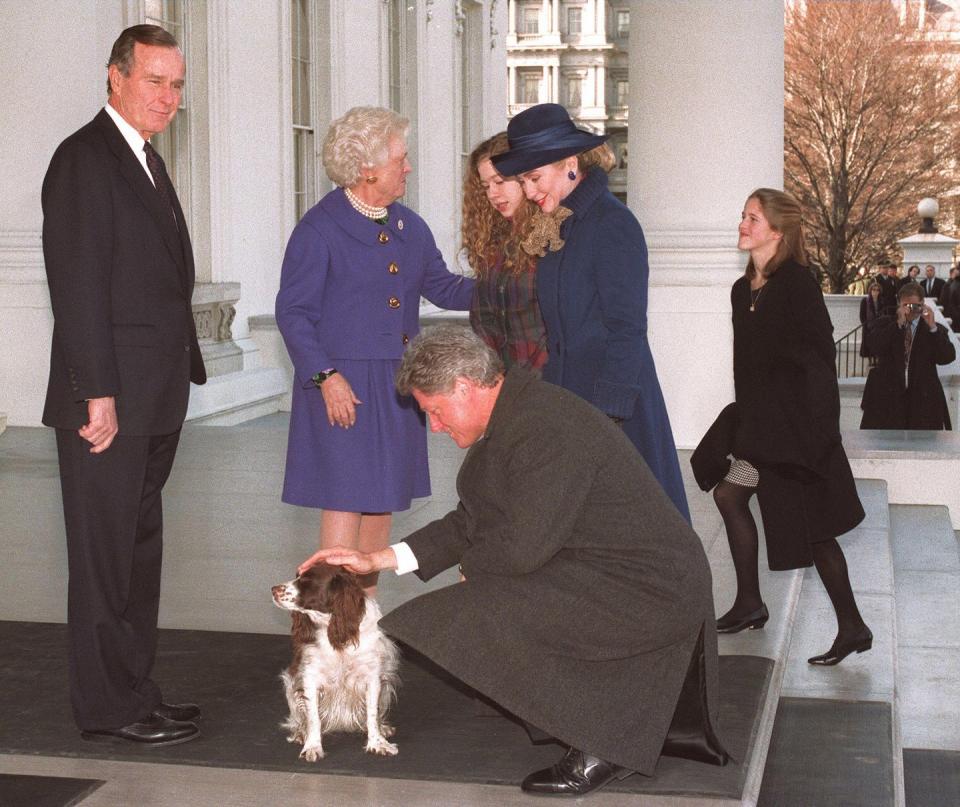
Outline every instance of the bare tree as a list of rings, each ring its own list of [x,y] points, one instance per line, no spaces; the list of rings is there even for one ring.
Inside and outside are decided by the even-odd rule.
[[[785,45],[785,186],[803,204],[809,251],[831,292],[844,292],[860,265],[872,266],[878,256],[893,253],[897,239],[916,231],[916,203],[922,196],[939,196],[957,184],[953,174],[960,119],[957,114],[960,86],[953,61],[937,51],[937,44],[917,34],[916,26],[903,25],[892,4],[886,0],[847,2],[810,0],[787,6]]]

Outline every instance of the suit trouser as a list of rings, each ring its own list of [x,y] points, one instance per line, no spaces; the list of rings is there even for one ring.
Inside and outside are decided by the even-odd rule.
[[[181,432],[158,436],[116,436],[109,449],[99,454],[90,453],[90,444],[72,430],[56,429],[67,543],[69,576],[68,599],[69,679],[72,708],[77,725],[83,730],[104,730],[124,726],[148,716],[161,700],[160,690],[150,678],[156,652],[162,552],[162,513],[161,492],[172,466]]]

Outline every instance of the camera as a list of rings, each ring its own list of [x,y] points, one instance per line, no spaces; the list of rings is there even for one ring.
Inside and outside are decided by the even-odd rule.
[[[915,313],[919,313],[923,311],[924,305],[921,303],[907,303],[906,306],[908,311]]]

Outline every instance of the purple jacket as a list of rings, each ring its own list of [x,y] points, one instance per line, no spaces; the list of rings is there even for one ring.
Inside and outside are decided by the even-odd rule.
[[[448,271],[428,226],[415,212],[397,202],[389,206],[389,222],[382,226],[355,213],[341,188],[336,188],[309,210],[293,231],[284,256],[279,293],[276,300],[276,318],[301,385],[307,385],[315,373],[336,366],[338,359],[400,359],[408,341],[419,332],[419,305],[421,295],[439,307],[455,310],[469,310],[475,281]]]

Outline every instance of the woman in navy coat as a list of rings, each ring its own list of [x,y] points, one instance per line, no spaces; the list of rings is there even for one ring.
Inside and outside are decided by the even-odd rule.
[[[407,341],[417,334],[420,296],[443,308],[469,310],[474,281],[449,272],[423,219],[395,201],[403,195],[409,166],[405,141],[409,121],[387,109],[357,106],[331,124],[323,146],[324,168],[337,187],[306,213],[291,235],[284,258],[275,314],[295,370],[283,502],[322,509],[319,546],[345,545],[371,552],[388,544],[392,512],[408,509],[412,499],[430,495],[424,419],[413,400],[398,396],[393,380]],[[376,584],[375,574],[364,582],[371,594]]]
[[[520,175],[526,195],[542,209],[542,254],[537,267],[537,291],[548,337],[548,360],[542,378],[571,390],[622,424],[623,428],[681,514],[690,519],[672,432],[647,337],[648,262],[644,235],[634,215],[608,191],[606,169],[613,165],[603,137],[576,128],[565,109],[558,104],[539,104],[520,113],[508,124],[509,151],[491,158],[494,165],[503,176]]]

